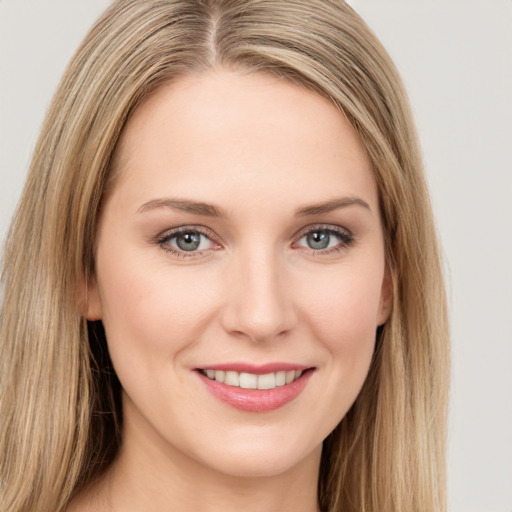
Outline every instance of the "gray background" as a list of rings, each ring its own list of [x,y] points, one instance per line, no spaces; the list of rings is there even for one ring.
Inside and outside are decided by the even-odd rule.
[[[374,29],[397,63],[410,93],[422,141],[428,176],[444,249],[449,288],[453,339],[453,377],[449,439],[449,495],[451,512],[512,512],[512,107],[512,1],[505,0],[351,0],[352,4]],[[42,118],[65,65],[93,21],[108,4],[109,0],[0,0],[0,235],[3,239],[20,191]]]

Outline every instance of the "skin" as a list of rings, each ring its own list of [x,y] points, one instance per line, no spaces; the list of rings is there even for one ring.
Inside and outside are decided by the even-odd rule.
[[[317,510],[316,490],[322,442],[345,415],[363,385],[373,355],[376,330],[388,318],[391,301],[376,183],[359,138],[340,112],[327,100],[296,85],[262,74],[216,70],[183,78],[158,90],[137,109],[125,128],[116,152],[116,182],[106,198],[98,232],[95,277],[89,285],[87,318],[103,320],[113,363],[123,387],[124,429],[121,453],[105,479],[75,502],[74,509],[142,511],[184,510],[208,511]],[[277,410],[258,413],[237,410],[211,394],[195,370],[209,365],[240,361],[258,364],[281,361],[315,368],[301,395]],[[198,251],[180,251],[171,230],[184,226],[205,232]],[[311,248],[307,233],[316,231],[330,238],[326,249]],[[192,212],[188,202],[208,203],[222,214],[217,217],[204,210]],[[310,205],[330,205],[314,212]]]

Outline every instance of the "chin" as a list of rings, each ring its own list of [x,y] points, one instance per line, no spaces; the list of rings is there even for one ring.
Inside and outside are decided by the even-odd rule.
[[[233,478],[268,478],[280,476],[293,471],[307,461],[314,459],[319,464],[321,453],[321,445],[308,453],[298,452],[296,448],[292,447],[288,449],[255,450],[250,448],[246,450],[241,449],[226,453],[216,460],[207,464],[210,468],[217,472]]]
[[[317,431],[315,436],[305,435],[300,436],[300,432],[281,428],[270,428],[263,426],[246,429],[240,427],[236,432],[230,431],[222,440],[219,435],[206,446],[197,447],[192,457],[200,464],[220,473],[231,477],[254,478],[275,477],[291,472],[305,464],[312,464],[311,468],[319,465],[322,449],[323,435]]]

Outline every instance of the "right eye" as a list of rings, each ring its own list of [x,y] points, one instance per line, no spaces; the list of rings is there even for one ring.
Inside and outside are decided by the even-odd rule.
[[[161,238],[158,240],[158,244],[165,250],[181,257],[193,256],[204,251],[216,248],[216,244],[204,233],[201,230],[189,228],[179,229],[168,232]]]

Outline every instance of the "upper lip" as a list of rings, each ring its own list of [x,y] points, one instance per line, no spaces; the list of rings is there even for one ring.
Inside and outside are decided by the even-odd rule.
[[[300,370],[303,371],[312,367],[307,365],[285,362],[274,362],[258,365],[250,363],[238,362],[231,363],[224,363],[202,366],[196,369],[201,370],[211,370],[234,371],[240,373],[248,373],[260,375],[282,371]]]

